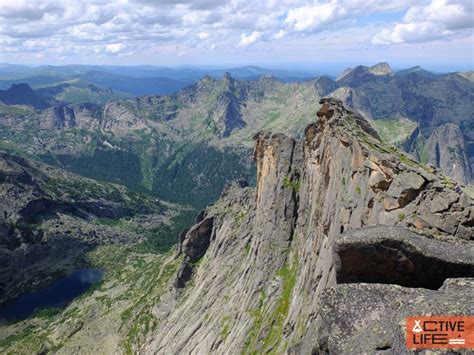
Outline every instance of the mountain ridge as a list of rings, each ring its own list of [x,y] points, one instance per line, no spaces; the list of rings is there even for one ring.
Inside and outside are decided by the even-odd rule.
[[[301,128],[310,122],[323,96],[339,97],[350,107],[372,120],[384,136],[392,134],[398,144],[424,162],[439,166],[462,182],[469,182],[472,178],[472,133],[467,124],[471,109],[465,102],[471,83],[457,74],[445,77],[425,78],[415,73],[402,76],[392,75],[373,75],[364,68],[363,72],[372,78],[368,81],[361,80],[355,87],[345,86],[327,77],[296,83],[284,83],[274,78],[266,77],[251,81],[240,81],[227,74],[220,80],[208,76],[174,94],[163,96],[147,96],[123,100],[112,100],[103,105],[61,103],[39,114],[33,112],[11,113],[15,106],[7,106],[5,118],[0,123],[5,129],[1,134],[8,148],[20,149],[47,162],[93,178],[111,179],[111,175],[100,172],[97,163],[107,156],[108,163],[118,164],[109,168],[118,172],[126,160],[132,168],[133,180],[121,173],[111,180],[142,191],[148,190],[164,199],[173,198],[172,191],[181,190],[178,184],[183,182],[192,189],[187,202],[184,192],[176,202],[199,203],[201,208],[216,198],[227,180],[243,176],[251,180],[253,166],[246,155],[252,146],[252,136],[260,130],[270,130],[296,136],[301,135]],[[444,159],[436,159],[435,131],[448,130],[446,123],[456,123],[461,134],[452,134],[454,141],[441,141]],[[208,166],[204,154],[239,163],[230,172],[223,172],[223,164],[215,164],[215,169],[194,174],[191,167]],[[209,188],[211,176],[222,176],[207,199],[204,187]],[[444,91],[440,94],[431,92],[434,87],[442,87]],[[450,106],[446,104],[448,95],[456,103]]]
[[[296,138],[280,133],[259,132],[254,136],[255,188],[241,179],[225,186],[219,199],[197,214],[192,228],[162,232],[159,216],[148,215],[94,221],[95,229],[114,239],[123,235],[129,237],[111,245],[97,245],[85,255],[89,264],[107,270],[104,281],[60,311],[39,313],[22,322],[1,325],[0,350],[21,352],[57,351],[65,354],[87,349],[94,352],[131,352],[163,354],[187,352],[203,353],[262,352],[309,354],[317,352],[354,353],[375,352],[382,348],[400,352],[404,349],[402,318],[414,312],[456,314],[468,312],[474,286],[468,277],[474,276],[473,252],[474,192],[471,186],[459,185],[432,167],[420,163],[399,149],[384,143],[366,119],[343,106],[341,101],[328,97],[318,103],[319,112]],[[27,161],[51,178],[57,201],[84,202],[107,186],[134,195],[122,187],[81,178],[64,172],[66,184],[53,184],[55,168]],[[29,176],[42,180],[41,174],[27,174],[25,179],[17,178],[0,165],[0,193],[30,181]],[[135,238],[146,237],[151,245],[164,247],[178,235],[178,245],[164,254],[139,251]],[[60,221],[71,220],[59,214],[39,227],[47,233]],[[22,206],[24,193],[14,202]],[[81,234],[90,230],[82,223]],[[69,200],[70,193],[75,193],[74,201]],[[102,187],[96,192],[89,186]],[[173,204],[161,205],[173,209]],[[38,225],[31,229],[37,234]]]
[[[304,137],[299,141],[281,134],[261,133],[257,135],[254,155],[257,167],[257,181],[255,189],[238,183],[227,189],[219,200],[202,213],[194,226],[181,238],[179,255],[182,263],[172,289],[162,299],[155,312],[161,324],[148,338],[150,342],[137,350],[144,353],[188,352],[219,353],[232,349],[239,352],[312,353],[319,351],[348,351],[371,352],[386,346],[398,351],[404,350],[403,329],[398,325],[402,316],[388,310],[388,304],[400,302],[398,309],[409,304],[410,300],[405,294],[421,296],[426,293],[421,282],[433,282],[435,290],[442,284],[446,291],[430,291],[437,302],[418,301],[418,308],[429,312],[437,307],[447,309],[448,314],[465,311],[467,306],[460,301],[448,307],[450,297],[460,291],[473,292],[466,278],[474,276],[474,265],[469,257],[473,251],[473,199],[465,191],[455,192],[454,184],[431,168],[419,164],[398,150],[382,143],[368,122],[333,99],[324,99],[316,121],[306,128]],[[364,342],[350,337],[356,332],[362,332],[376,322],[387,321],[383,313],[373,314],[372,307],[385,309],[395,319],[387,324],[394,333],[382,335],[380,329],[371,329],[379,338]],[[437,272],[417,279],[410,265],[416,258],[420,264],[434,268],[433,257],[444,272],[440,281]],[[453,265],[449,258],[451,247],[468,251]],[[351,305],[335,311],[333,304],[352,297]],[[422,251],[406,243],[414,239],[427,245]],[[381,292],[386,295],[385,302],[369,303]],[[370,319],[360,328],[344,325],[348,321],[350,325]],[[449,288],[453,278],[460,277],[457,288]],[[365,244],[358,250],[358,234]],[[370,264],[370,268],[359,270],[358,265]],[[339,314],[341,318],[331,318],[331,312]]]

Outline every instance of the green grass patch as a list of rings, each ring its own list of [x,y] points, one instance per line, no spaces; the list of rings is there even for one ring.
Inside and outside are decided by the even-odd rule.
[[[266,295],[263,291],[260,293],[259,306],[251,313],[254,319],[252,328],[244,344],[244,353],[250,354],[265,353],[277,354],[281,350],[281,346],[284,322],[288,315],[289,309],[294,288],[297,280],[298,266],[298,256],[295,252],[292,264],[286,265],[277,271],[276,275],[281,281],[281,292],[279,297],[276,302],[275,307],[268,313],[264,311]],[[262,334],[266,334],[262,340],[261,336]]]
[[[397,145],[406,141],[416,128],[417,126],[416,122],[403,118],[395,118],[391,119],[382,119],[372,120],[371,123],[377,131],[384,142],[389,144],[393,144]]]
[[[300,182],[299,178],[290,179],[290,178],[286,176],[283,180],[283,186],[286,188],[290,188],[294,190],[295,192],[299,192],[300,186]]]

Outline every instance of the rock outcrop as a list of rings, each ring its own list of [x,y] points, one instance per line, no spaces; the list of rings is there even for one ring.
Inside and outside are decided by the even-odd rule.
[[[419,164],[408,155],[382,142],[367,121],[343,107],[341,101],[324,99],[316,122],[307,127],[301,141],[280,134],[260,133],[256,135],[254,157],[257,167],[257,188],[234,185],[213,205],[183,239],[180,250],[187,250],[191,240],[202,240],[206,250],[202,257],[194,261],[192,270],[180,270],[189,278],[184,287],[171,289],[169,297],[156,307],[159,325],[142,351],[152,353],[230,353],[265,352],[305,354],[324,352],[373,352],[386,349],[400,350],[403,345],[401,315],[418,312],[414,304],[401,313],[396,312],[409,302],[411,295],[439,295],[440,312],[465,313],[472,288],[465,277],[474,277],[473,263],[474,205],[469,186],[456,187],[453,182],[433,169]],[[357,320],[369,318],[373,320],[363,342],[353,335],[362,334],[363,328]],[[419,296],[416,303],[422,313],[432,311],[434,304]],[[387,320],[394,333],[382,333],[381,322]],[[201,225],[212,217],[212,232]],[[459,295],[459,302],[446,303],[454,295]],[[425,267],[440,271],[427,273]],[[200,244],[196,255],[202,255]],[[191,256],[183,254],[184,262]],[[349,302],[349,307],[337,306]]]
[[[62,104],[51,107],[43,111],[39,117],[39,128],[43,130],[59,130],[77,128],[92,130],[98,129],[100,125],[99,117],[98,115],[99,107],[93,104],[77,104],[69,106]]]
[[[240,110],[240,103],[236,96],[231,92],[233,91],[228,90],[220,95],[217,100],[216,108],[213,114],[215,123],[217,127],[219,137],[228,137],[234,130],[242,128],[246,125],[242,117]]]
[[[405,145],[409,153],[417,155],[424,160],[429,158],[429,162],[443,169],[444,173],[461,182],[472,182],[472,172],[474,164],[474,155],[471,147],[474,137],[470,121],[473,116],[473,106],[467,103],[473,100],[472,80],[455,73],[442,75],[433,74],[417,67],[394,73],[385,64],[381,63],[369,68],[360,66],[346,70],[334,83],[338,86],[328,95],[342,100],[346,106],[370,119],[390,119],[403,117],[417,123],[419,128],[416,133],[414,144]],[[444,154],[442,163],[440,157],[436,159],[436,141]],[[430,156],[426,157],[426,150],[430,151]],[[427,140],[430,147],[423,146]],[[440,140],[439,136],[447,138]]]
[[[405,318],[410,316],[423,314],[430,315],[445,315],[472,314],[472,300],[474,296],[474,279],[447,279],[437,291],[420,288],[407,288],[396,285],[359,283],[353,284],[341,284],[326,290],[320,296],[318,305],[319,311],[313,325],[312,335],[317,334],[314,338],[307,338],[300,344],[292,349],[291,354],[308,354],[312,353],[333,354],[349,354],[372,353],[405,354],[414,353],[406,348],[405,335]],[[470,350],[457,349],[461,354]]]
[[[200,221],[184,234],[180,239],[179,250],[184,254],[184,258],[175,281],[176,288],[183,288],[186,282],[191,278],[193,269],[193,263],[197,262],[205,253],[207,251],[212,237],[214,217],[206,218],[203,216],[201,221]]]
[[[384,62],[373,65],[372,67],[368,68],[368,70],[371,74],[376,75],[382,76],[385,75],[392,75],[394,74],[388,63]]]
[[[116,133],[124,133],[136,130],[143,130],[148,131],[149,127],[143,117],[132,109],[131,110],[127,102],[111,101],[104,105],[102,110],[100,127],[105,131]]]
[[[403,228],[397,227],[376,226],[364,228],[342,234],[336,237],[334,249],[336,256],[336,278],[338,283],[372,283],[395,284],[410,287],[418,287],[436,290],[441,287],[444,281],[449,278],[456,278],[474,274],[474,243],[467,244],[454,244],[426,238]]]

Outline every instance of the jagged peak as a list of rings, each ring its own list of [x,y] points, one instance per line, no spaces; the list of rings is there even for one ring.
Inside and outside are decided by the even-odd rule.
[[[49,102],[29,85],[30,84],[24,83],[20,83],[16,84],[12,84],[10,88],[6,90],[0,90],[0,101],[8,105],[28,105],[33,107],[37,109],[44,109],[50,106]]]
[[[354,140],[363,141],[370,140],[374,142],[381,142],[380,137],[376,131],[365,118],[345,107],[342,101],[331,97],[320,99],[321,108],[316,114],[318,118],[315,122],[308,125],[304,131],[304,135],[306,143],[310,143],[319,134],[339,137],[344,141],[350,141]],[[295,143],[295,140],[281,133],[273,133],[266,131],[261,131],[254,135],[255,147],[253,158],[258,162],[265,154],[266,150],[271,149],[275,151],[279,150],[275,145],[287,145],[290,141]]]
[[[231,72],[225,72],[223,78],[224,82],[225,81],[231,82],[230,81],[234,80],[230,73]]]
[[[332,79],[326,76],[321,76],[314,80],[314,87],[317,93],[322,97],[326,96],[333,91],[338,87],[338,84]]]
[[[343,71],[341,75],[335,80],[340,81],[347,78],[351,76],[358,76],[366,74],[377,76],[383,76],[387,75],[390,76],[395,75],[388,63],[382,62],[369,67],[363,65],[359,65],[353,68],[349,68]]]
[[[334,83],[335,81],[331,78],[325,75],[322,75],[318,77],[315,81],[316,82],[329,82]]]
[[[213,82],[217,80],[211,76],[207,74],[205,75],[199,80],[198,81],[197,83],[209,82]]]
[[[336,79],[336,81],[339,81],[343,79],[353,72],[353,71],[357,69],[358,67],[353,68],[352,67],[345,69]]]
[[[319,118],[319,124],[322,129],[327,126],[331,127],[338,126],[344,126],[348,129],[344,132],[352,132],[354,129],[354,125],[367,134],[379,140],[381,139],[376,131],[364,117],[346,108],[341,100],[331,97],[320,99],[321,108],[317,114]]]
[[[391,68],[388,63],[384,62],[380,62],[382,63],[378,63],[369,68],[368,69],[369,72],[374,75],[381,75],[379,76],[386,75],[392,75],[394,74]]]

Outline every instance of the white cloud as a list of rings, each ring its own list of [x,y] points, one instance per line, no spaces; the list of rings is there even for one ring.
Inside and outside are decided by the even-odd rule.
[[[446,0],[433,0],[427,7],[414,7],[409,9],[404,17],[404,21],[410,23],[420,21],[443,24],[448,29],[455,29],[468,28],[473,26],[474,19],[474,15],[472,6],[473,2],[471,1],[454,1],[450,2]]]
[[[275,40],[280,40],[286,37],[287,33],[285,30],[282,30],[278,31],[278,32],[274,34],[272,38],[277,39]]]
[[[424,7],[418,6],[408,9],[402,21],[392,26],[383,29],[380,33],[373,37],[372,44],[393,44],[408,43],[425,42],[438,39],[448,38],[456,34],[463,33],[465,29],[473,28],[474,24],[474,20],[473,6],[471,1],[460,1],[432,0],[430,4]]]
[[[203,31],[204,32],[199,32],[197,35],[200,40],[203,40],[209,38],[210,35],[209,32]]]
[[[412,23],[401,23],[397,24],[391,29],[384,29],[374,37],[372,42],[375,44],[398,44],[407,42],[410,43],[423,42],[440,38],[451,35],[451,31],[447,30],[442,26],[429,22],[416,22]]]
[[[365,16],[377,13],[389,12],[406,8],[409,4],[416,4],[423,0],[414,0],[410,1],[406,0],[337,0],[317,1],[317,0],[304,5],[292,7],[288,12],[285,20],[285,24],[297,32],[316,32],[329,29],[332,25],[340,23],[345,20],[355,20],[361,16]]]
[[[45,58],[55,60],[59,54],[73,62],[80,57],[92,61],[94,57],[102,56],[109,59],[135,53],[153,53],[153,48],[185,48],[195,55],[205,56],[208,52],[217,48],[222,52],[233,53],[238,48],[249,48],[246,52],[263,50],[262,46],[251,46],[264,40],[268,48],[274,48],[277,41],[287,39],[285,46],[297,40],[313,47],[316,43],[331,44],[344,42],[346,46],[391,44],[428,41],[441,38],[450,38],[465,33],[472,26],[473,0],[272,0],[262,1],[240,0],[76,0],[0,0],[0,60],[8,60],[8,56],[2,56],[2,52],[29,53],[34,50],[45,54]],[[175,49],[168,53],[174,60],[179,52]],[[392,21],[394,12],[401,14],[396,23]],[[374,34],[374,28],[364,31],[373,24],[378,27],[378,33]],[[385,21],[383,15],[387,12],[393,12]],[[372,23],[370,17],[373,13],[377,15]],[[346,41],[341,39],[350,36]]]
[[[105,46],[105,48],[106,52],[112,54],[117,54],[123,51],[125,47],[123,44],[119,43],[112,43]]]
[[[336,2],[329,2],[331,3],[318,4],[302,7],[290,10],[286,19],[285,22],[295,29],[297,31],[304,31],[313,30],[318,28],[325,23],[339,19],[345,11],[344,8],[340,7]]]
[[[241,39],[238,45],[238,47],[242,48],[245,47],[249,46],[259,41],[262,36],[262,33],[257,31],[253,31],[250,35],[241,34]]]

